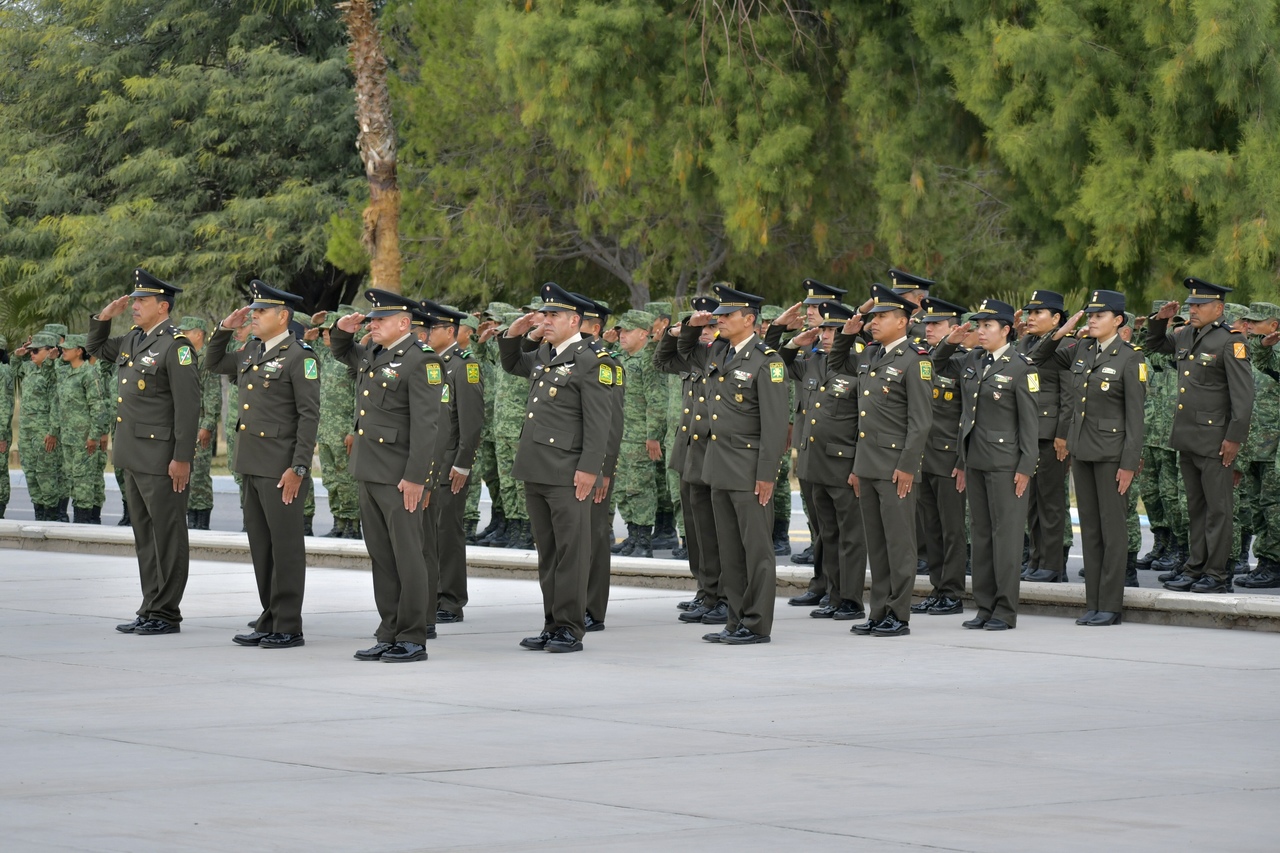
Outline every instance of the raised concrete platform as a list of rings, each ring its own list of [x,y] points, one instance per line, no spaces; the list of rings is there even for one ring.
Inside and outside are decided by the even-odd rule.
[[[5,851],[384,851],[941,850],[945,851],[1182,850],[1274,851],[1280,827],[1276,640],[1267,634],[1145,625],[1086,630],[1064,619],[1025,616],[1013,633],[965,632],[960,616],[917,618],[910,637],[872,640],[779,603],[772,645],[735,648],[700,643],[701,628],[675,622],[677,591],[618,587],[602,634],[589,634],[585,653],[563,656],[520,650],[515,642],[541,624],[538,586],[523,580],[476,579],[465,623],[443,627],[424,664],[356,663],[351,651],[369,644],[375,618],[367,574],[313,568],[308,577],[305,647],[278,652],[236,647],[229,639],[258,607],[249,566],[225,562],[195,562],[179,635],[143,638],[113,632],[138,601],[136,568],[131,558],[9,550],[0,569],[0,833]]]
[[[1161,589],[1125,589],[1125,619],[1132,622],[1280,632],[1280,597],[1254,594],[1206,595],[1172,592]],[[0,520],[0,548],[125,556],[134,554],[130,529],[97,526]],[[695,589],[686,561],[615,557],[611,565],[615,583],[641,587],[688,590]],[[1084,585],[1022,583],[1019,605],[1022,613],[1076,617],[1084,610]],[[536,578],[536,555],[531,551],[468,547],[468,571],[472,577]],[[309,566],[367,570],[371,567],[363,542],[311,537],[306,544]],[[211,531],[189,531],[192,559],[249,562],[247,537],[243,534]],[[777,579],[779,595],[790,596],[804,589],[812,575],[810,570],[790,571],[779,569]],[[922,597],[931,591],[926,578],[916,578],[916,593]]]

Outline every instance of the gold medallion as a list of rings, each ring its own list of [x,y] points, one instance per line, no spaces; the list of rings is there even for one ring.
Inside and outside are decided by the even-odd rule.
[[[1102,381],[1099,386],[1100,390],[1107,391],[1110,386],[1108,381]]]
[[[146,386],[145,380],[139,379],[137,382],[137,386],[139,390],[145,390]]]
[[[557,394],[558,389],[554,386],[549,389],[549,396],[554,398]]]
[[[744,401],[744,396],[741,394],[735,394],[735,401],[739,403],[745,402]]]

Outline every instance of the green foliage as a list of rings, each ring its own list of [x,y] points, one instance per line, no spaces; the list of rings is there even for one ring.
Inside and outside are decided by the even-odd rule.
[[[356,280],[325,261],[327,220],[341,209],[361,173],[353,148],[355,129],[341,23],[328,7],[267,15],[248,2],[42,0],[0,7],[0,261],[0,324],[14,336],[53,319],[83,328],[88,313],[130,286],[133,266],[142,266],[186,289],[178,310],[220,314],[237,301],[253,276],[332,305]]]

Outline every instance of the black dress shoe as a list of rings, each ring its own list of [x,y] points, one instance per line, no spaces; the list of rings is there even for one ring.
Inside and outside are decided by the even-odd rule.
[[[254,628],[256,629],[257,624],[257,620],[252,620],[247,623],[247,627]]]
[[[722,644],[737,645],[758,644],[768,643],[772,640],[769,636],[757,634],[744,627],[740,627],[735,631],[730,633],[721,639]]]
[[[233,642],[243,646],[258,646],[261,640],[270,635],[269,632],[254,631],[246,634],[238,634],[233,636]]]
[[[819,606],[825,607],[830,603],[830,599],[829,594],[824,594],[818,602]]]
[[[921,559],[917,559],[917,575],[926,575],[930,574],[930,567],[926,560]]]
[[[426,626],[426,633],[425,637],[427,640],[438,639],[438,633],[434,624],[430,624]]]
[[[1122,620],[1122,613],[1116,612],[1099,611],[1090,619],[1083,624],[1089,626],[1107,626],[1120,624]]]
[[[1021,569],[1020,574],[1020,580],[1028,580],[1028,576],[1032,573],[1038,570],[1037,568],[1024,564]]]
[[[869,636],[873,630],[880,622],[869,619],[865,622],[857,624],[851,627],[850,632],[862,636]]]
[[[701,617],[702,624],[713,625],[726,624],[728,616],[727,609],[727,603],[722,601],[718,603],[705,614]]]
[[[1089,620],[1096,616],[1098,611],[1091,609],[1085,611],[1083,615],[1076,620],[1075,623],[1082,626],[1088,624]]]
[[[678,616],[679,621],[686,623],[692,623],[701,624],[702,617],[710,612],[711,609],[703,606],[698,606],[687,610]]]
[[[129,623],[124,623],[116,625],[115,630],[122,633],[133,633],[137,628],[143,624],[146,620],[139,616]]]
[[[890,612],[871,630],[871,635],[877,637],[904,636],[910,634],[909,624],[898,619],[894,613]]]
[[[1164,588],[1174,591],[1190,591],[1192,587],[1199,579],[1183,574],[1163,584]]]
[[[391,649],[394,644],[386,642],[380,642],[370,648],[358,651],[354,655],[355,659],[365,661],[375,661],[380,660],[383,654]]]
[[[380,660],[384,662],[410,662],[426,660],[428,656],[423,645],[405,641],[401,641],[396,643],[382,654]]]
[[[835,611],[832,618],[837,621],[850,621],[858,619],[865,619],[866,615],[859,601],[843,600],[840,605]]]
[[[560,653],[577,652],[583,650],[583,644],[568,627],[562,627],[556,631],[546,644],[545,648],[547,652]]]
[[[135,628],[133,632],[136,635],[155,635],[180,633],[180,626],[162,619],[150,619]]]
[[[545,630],[535,637],[527,637],[521,640],[519,644],[522,647],[533,650],[545,650],[548,641],[553,637],[552,632]]]
[[[829,605],[824,607],[819,608],[810,611],[809,615],[811,618],[824,619],[828,619],[833,618],[835,613],[838,608]]]
[[[988,620],[976,615],[975,617],[962,623],[963,628],[975,630],[983,629],[987,623]]]
[[[462,614],[455,614],[450,611],[441,609],[436,611],[436,624],[450,624],[462,622],[464,618]]]
[[[911,605],[909,609],[913,613],[924,613],[931,609],[938,601],[938,597],[932,594],[921,601]]]
[[[986,631],[1002,631],[1011,629],[1015,626],[1009,624],[1002,620],[998,619],[989,619],[983,627]]]
[[[720,631],[702,635],[702,640],[713,643],[719,643],[730,634],[725,628]]]
[[[696,597],[687,601],[682,601],[677,604],[677,609],[685,611],[695,608],[701,605],[701,598]]]
[[[595,619],[588,613],[584,615],[584,628],[586,632],[597,632],[605,630],[605,623]]]
[[[815,591],[807,591],[799,595],[788,599],[789,606],[813,606],[818,605],[822,598],[822,594]]]
[[[1231,586],[1226,582],[1215,579],[1210,576],[1206,575],[1198,579],[1189,587],[1189,591],[1196,593],[1228,593],[1232,591]]]
[[[931,615],[946,615],[964,613],[964,607],[963,602],[959,599],[942,596],[928,612]]]
[[[1032,582],[1057,583],[1065,579],[1062,573],[1057,572],[1045,569],[1037,569],[1028,573],[1023,579]]]
[[[289,633],[273,632],[262,638],[258,644],[260,648],[269,649],[280,649],[301,646],[305,645],[304,637],[302,633]]]

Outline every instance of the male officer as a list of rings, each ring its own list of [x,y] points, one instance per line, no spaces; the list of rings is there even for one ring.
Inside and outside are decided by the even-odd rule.
[[[770,642],[776,593],[776,558],[772,541],[773,495],[779,463],[787,438],[789,399],[785,364],[778,353],[761,342],[756,330],[762,298],[719,283],[714,287],[720,304],[712,313],[696,312],[682,328],[673,368],[702,370],[711,427],[702,475],[710,487],[721,568],[722,589],[729,605],[726,629],[703,636],[709,642],[743,645]],[[702,331],[715,314],[720,335],[709,348],[698,343]]]
[[[582,315],[595,307],[551,282],[543,285],[539,309],[515,320],[499,340],[502,368],[511,375],[531,379],[526,414],[511,475],[524,482],[526,505],[537,551],[544,608],[543,632],[520,642],[524,648],[557,652],[581,652],[591,549],[591,497],[604,470],[613,415],[612,391],[616,381],[615,370],[601,361],[608,353],[598,341],[584,341],[580,331]],[[525,351],[522,339],[537,325],[541,332],[538,348]]]
[[[926,349],[907,340],[915,304],[887,287],[873,284],[868,324],[874,343],[858,358],[849,356],[862,325],[861,318],[851,318],[837,337],[828,360],[831,371],[857,374],[859,411],[857,452],[849,482],[859,496],[872,578],[870,618],[850,629],[855,634],[886,637],[909,635],[910,604],[917,564],[915,483],[919,478],[926,444],[932,422],[932,366]]]
[[[340,304],[336,312],[318,312],[313,318],[319,325],[318,343],[312,345],[320,367],[321,419],[317,440],[322,481],[327,491],[329,508],[334,520],[333,528],[326,534],[326,538],[361,539],[359,512],[359,488],[349,470],[349,456],[354,437],[352,426],[354,419],[355,384],[349,368],[332,357],[331,331],[339,318],[356,311],[353,306]]]
[[[653,456],[661,453],[660,441],[665,432],[665,399],[667,392],[665,377],[653,366],[651,352],[646,346],[655,317],[642,311],[631,310],[623,313],[618,322],[620,353],[617,359],[625,375],[622,433],[615,486],[618,510],[628,530],[628,539],[610,549],[621,556],[653,557],[651,538],[657,510],[653,470]]]
[[[373,307],[369,313],[370,339],[357,345],[353,337],[367,315],[351,314],[340,319],[330,335],[334,357],[356,371],[356,418],[350,470],[360,486],[360,512],[366,545],[372,561],[375,600],[381,619],[374,646],[354,653],[357,660],[395,662],[426,660],[425,642],[432,614],[428,613],[427,571],[423,555],[423,524],[421,515],[429,501],[426,484],[434,481],[438,465],[435,458],[438,430],[446,429],[445,382],[442,361],[411,335],[412,314],[420,307],[406,296],[372,288],[364,296]]]
[[[1233,331],[1222,322],[1224,296],[1232,289],[1189,276],[1183,283],[1189,292],[1190,323],[1170,333],[1167,325],[1179,306],[1173,301],[1160,308],[1148,324],[1148,345],[1152,351],[1174,354],[1178,364],[1179,390],[1170,443],[1180,454],[1180,467],[1186,492],[1190,532],[1190,555],[1181,576],[1164,583],[1169,590],[1213,593],[1230,592],[1232,578],[1230,565],[1234,500],[1233,476],[1235,459],[1248,433],[1254,397],[1247,343],[1243,334]]]
[[[0,470],[0,519],[4,518],[5,511],[11,496],[8,461],[12,434],[12,422],[14,395],[14,380],[8,352],[7,339],[0,334],[0,459],[4,463]]]
[[[427,521],[424,544],[430,586],[438,591],[429,611],[436,623],[460,623],[467,600],[465,514],[467,486],[480,442],[484,413],[484,394],[480,364],[469,351],[459,348],[458,332],[467,315],[450,307],[424,299],[421,304],[428,326],[426,343],[441,359],[449,392],[448,425],[442,424],[438,439],[441,463],[432,493],[432,499],[424,514]]]
[[[867,552],[859,501],[850,482],[854,464],[859,405],[856,372],[837,373],[830,368],[827,357],[836,333],[853,316],[852,310],[833,300],[820,306],[821,324],[798,334],[780,350],[792,378],[805,394],[806,404],[797,413],[797,427],[792,435],[797,451],[797,475],[811,507],[821,548],[829,604],[812,611],[809,616],[843,621],[865,618],[863,600],[867,563]]]
[[[919,344],[925,340],[926,330],[920,319],[919,310],[924,299],[936,282],[900,269],[893,268],[888,271],[893,292],[912,306],[912,322],[909,329],[909,336],[913,342]]]
[[[303,297],[270,287],[257,279],[250,282],[251,304],[228,314],[212,337],[207,348],[208,371],[234,377],[238,388],[237,441],[231,468],[241,474],[245,486],[244,525],[247,532],[262,611],[251,633],[234,636],[236,644],[274,649],[304,645],[301,614],[305,583],[304,506],[320,417],[319,362],[313,350],[290,331],[290,322]],[[254,339],[246,347],[231,352],[232,334],[248,320]]]
[[[963,405],[960,392],[961,362],[968,351],[961,348],[949,360],[933,360],[933,420],[923,462],[918,501],[919,528],[927,532],[924,541],[925,558],[930,570],[931,593],[925,599],[911,606],[911,612],[943,615],[964,612],[961,597],[964,591],[967,538],[964,495],[958,490],[955,474],[958,459],[959,427]],[[963,307],[935,297],[925,297],[921,304],[926,341],[932,352],[955,329],[965,311]]]
[[[143,599],[134,621],[117,626],[118,631],[143,635],[178,633],[181,620],[180,604],[190,568],[186,512],[191,464],[195,453],[200,404],[200,378],[197,357],[190,344],[169,318],[176,295],[181,289],[160,280],[141,269],[136,269],[134,291],[109,303],[91,322],[86,345],[89,353],[103,360],[115,361],[118,368],[116,431],[113,458],[116,468],[122,470],[139,565]],[[123,336],[110,337],[111,321],[123,312],[130,299],[134,327]]]
[[[1068,471],[1067,435],[1071,426],[1071,381],[1069,371],[1055,362],[1042,364],[1039,369],[1040,389],[1036,396],[1039,416],[1038,465],[1032,481],[1028,505],[1029,555],[1028,568],[1022,579],[1037,582],[1066,582],[1066,550],[1063,546],[1064,532],[1068,512],[1066,492],[1063,487]],[[1017,341],[1015,348],[1021,354],[1031,356],[1043,340],[1052,336],[1067,317],[1062,294],[1047,290],[1036,290],[1022,310],[1027,333]]]

